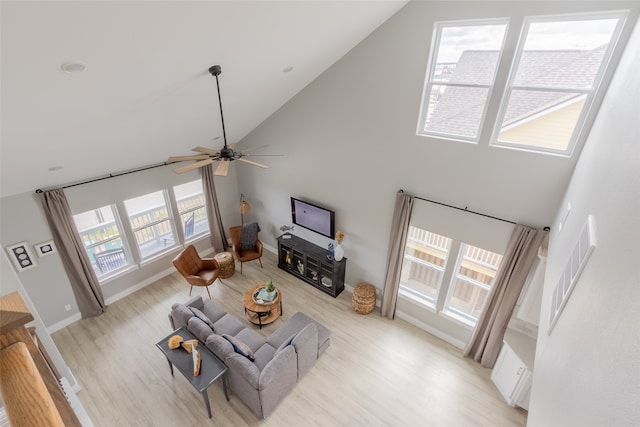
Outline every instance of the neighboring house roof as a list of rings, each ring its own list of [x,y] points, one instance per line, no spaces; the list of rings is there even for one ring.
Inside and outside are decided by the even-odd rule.
[[[560,88],[566,87],[590,89],[596,76],[603,56],[607,48],[606,44],[591,50],[567,50],[527,51],[523,54],[514,83],[517,86],[526,86]],[[487,91],[481,88],[448,86],[441,96],[427,126],[429,131],[468,136],[476,136],[482,115]],[[515,91],[512,92],[512,101],[504,116],[503,126],[509,126],[547,110],[552,111],[560,105],[583,96],[574,92],[530,91]],[[491,84],[499,52],[494,50],[475,50],[463,52],[455,68],[443,82],[452,83],[472,83]]]

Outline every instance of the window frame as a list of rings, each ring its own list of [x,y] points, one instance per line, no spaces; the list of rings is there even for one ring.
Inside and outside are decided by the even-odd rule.
[[[125,208],[128,224],[134,240],[137,253],[141,264],[151,261],[181,246],[178,243],[174,213],[167,189],[161,189],[123,200],[123,204]],[[136,199],[151,195],[156,193],[161,193],[164,201],[164,208],[167,212],[167,217],[159,220],[153,220],[146,224],[139,226],[134,226],[132,217],[127,206],[127,202]],[[141,245],[138,241],[136,234],[137,232],[154,227],[164,222],[168,222],[171,234],[170,237],[163,238],[159,235],[149,240],[164,240],[164,247],[159,250],[149,254],[142,253]],[[155,207],[150,208],[133,214],[137,215],[141,212],[147,212]]]
[[[131,269],[136,266],[128,241],[126,231],[116,204],[109,204],[78,213],[73,215],[74,219],[74,224],[82,242],[86,253],[90,261],[95,274],[98,280],[101,285]],[[86,245],[83,236],[83,230],[81,230],[75,220],[75,216],[84,214],[88,212],[94,212],[106,208],[111,208],[111,213],[113,217],[113,224],[118,228],[118,236],[110,238]],[[117,239],[121,240],[121,247],[123,250],[125,258],[125,264],[105,273],[100,272],[95,257],[95,253],[91,254],[89,250]],[[112,221],[100,223],[90,229],[106,228],[101,226]]]
[[[510,18],[492,18],[488,19],[480,19],[445,21],[438,21],[434,23],[433,39],[429,55],[427,71],[423,88],[417,130],[417,135],[474,144],[478,144],[480,140],[495,87],[498,74],[510,26]],[[454,83],[436,80],[435,75],[443,28],[467,26],[467,27],[485,25],[499,25],[504,23],[505,29],[500,49],[490,84],[482,84]],[[480,119],[476,137],[467,137],[450,133],[429,131],[425,129],[427,122],[427,115],[429,111],[431,92],[434,85],[488,89],[482,115]]]
[[[208,223],[208,219],[209,213],[207,209],[203,183],[201,178],[195,180],[178,184],[172,186],[172,193],[175,200],[177,214],[182,231],[183,242],[186,244],[197,240],[205,236],[210,235],[210,231]],[[184,199],[179,199],[176,191],[176,187],[180,187],[186,185],[196,183],[194,182],[199,182],[201,191],[197,194],[202,196],[203,202],[202,204],[195,207],[192,207],[183,211],[180,210],[180,202]],[[182,217],[194,211],[194,219],[195,217],[195,213],[200,209],[204,210],[206,229],[198,233],[196,232],[195,223],[194,226],[194,233],[188,236],[186,234],[186,221],[183,221]]]
[[[631,9],[615,9],[555,14],[540,14],[489,19],[447,20],[435,21],[420,105],[416,135],[441,140],[470,143],[493,148],[514,150],[538,154],[558,156],[570,158],[581,150],[599,110],[607,88],[618,64],[621,52],[630,37],[629,18],[636,15]],[[498,140],[501,130],[501,125],[514,87],[513,83],[531,23],[574,20],[603,19],[618,19],[591,88],[588,92],[582,110],[578,116],[566,149],[550,148]],[[434,80],[434,75],[440,42],[442,28],[446,26],[459,25],[475,25],[485,23],[499,22],[503,19],[508,21],[491,89],[488,94],[478,131],[477,138],[468,138],[453,134],[424,130],[429,109],[431,87],[439,82]]]
[[[571,157],[578,146],[582,146],[590,128],[595,114],[601,105],[596,100],[599,94],[601,99],[604,96],[602,92],[605,75],[610,70],[612,55],[620,40],[622,32],[629,15],[629,10],[609,10],[604,11],[560,14],[525,16],[518,36],[517,47],[510,65],[504,89],[499,102],[499,108],[495,116],[489,146],[566,157]],[[583,89],[572,87],[548,87],[515,85],[514,81],[520,64],[531,25],[538,23],[576,21],[592,19],[608,19],[618,19],[618,20],[598,70],[594,78],[591,89]],[[585,95],[584,104],[574,127],[566,149],[557,149],[509,142],[498,140],[502,129],[501,125],[507,110],[512,93],[517,90],[530,91],[561,92],[568,92]]]

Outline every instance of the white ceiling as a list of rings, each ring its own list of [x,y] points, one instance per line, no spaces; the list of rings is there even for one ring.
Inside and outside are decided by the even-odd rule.
[[[240,140],[403,6],[407,1],[180,1],[167,2],[141,1],[1,2],[2,23],[1,80],[2,87],[1,197],[54,186],[166,161],[167,156],[192,154],[191,148],[199,145],[215,148],[222,146],[220,120],[215,80],[207,71],[211,65],[222,65],[220,80],[227,139],[230,143]],[[69,74],[62,71],[61,65],[69,61],[80,61],[88,65],[83,73]],[[282,71],[289,65],[295,68],[289,74]],[[55,172],[48,168],[64,166]]]

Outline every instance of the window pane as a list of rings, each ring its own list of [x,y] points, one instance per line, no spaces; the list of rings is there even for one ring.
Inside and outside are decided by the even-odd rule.
[[[570,153],[577,142],[578,130],[583,126],[585,118],[582,112],[589,107],[605,66],[609,59],[609,46],[617,35],[617,27],[622,14],[606,14],[599,18],[578,16],[573,19],[532,18],[526,23],[523,47],[518,60],[512,71],[514,78],[507,88],[505,101],[498,118],[499,125],[494,133],[495,143],[530,149],[540,152]]]
[[[507,25],[499,24],[500,25],[450,26],[442,28],[433,80],[448,82],[488,85],[492,84]],[[438,69],[443,69],[449,72],[440,73]]]
[[[526,86],[591,89],[604,58],[606,51],[619,19],[591,19],[585,20],[554,22],[540,22],[532,23],[529,27],[521,60],[518,65],[514,85],[519,86]]]
[[[124,201],[127,211],[130,223],[135,236],[140,255],[143,260],[177,245],[172,225],[172,219],[170,215],[164,191],[159,191],[142,196]]]
[[[482,119],[489,90],[484,88],[477,88],[439,85],[434,85],[431,92],[432,96],[425,125],[425,132],[472,138],[477,137]]]
[[[476,22],[467,25],[456,23],[437,24],[435,38],[436,42],[429,71],[423,97],[419,129],[418,133],[422,135],[450,136],[477,142],[480,127],[484,118],[487,103],[493,84],[507,26],[507,21],[480,24]]]
[[[466,244],[461,244],[461,256],[456,267],[456,274],[445,305],[446,309],[468,320],[475,322],[481,312],[501,261],[502,255]]]
[[[517,90],[513,90],[511,94],[504,117],[499,137],[499,141],[507,143],[524,145],[555,150],[566,150],[569,145],[574,131],[585,103],[586,95],[577,93]]]
[[[198,236],[205,234],[209,232],[205,202],[201,179],[173,187],[180,216],[181,224],[183,228],[185,241],[189,241]]]
[[[402,268],[400,283],[405,289],[426,299],[434,304],[441,284],[445,265],[451,244],[451,239],[416,227],[411,226],[409,230]]]
[[[121,235],[115,206],[105,206],[105,207],[74,215],[74,220],[97,277],[99,279],[118,271],[131,264],[130,258],[125,250],[123,243],[123,238]]]

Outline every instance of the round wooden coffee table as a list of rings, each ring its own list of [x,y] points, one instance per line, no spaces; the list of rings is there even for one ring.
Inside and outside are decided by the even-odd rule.
[[[263,325],[269,324],[273,322],[282,315],[282,297],[280,289],[276,289],[276,295],[273,301],[260,303],[256,301],[255,296],[265,285],[258,285],[245,292],[243,298],[243,302],[245,309],[246,318],[252,323],[260,326],[260,330]]]

